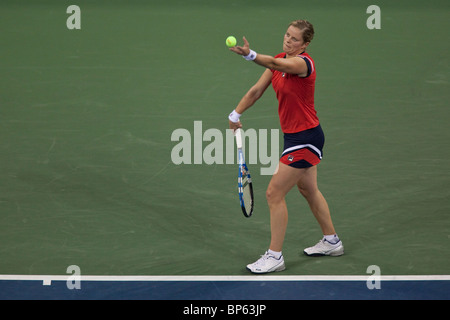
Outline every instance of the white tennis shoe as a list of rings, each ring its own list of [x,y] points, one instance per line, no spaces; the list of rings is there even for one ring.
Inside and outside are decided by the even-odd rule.
[[[341,240],[340,239],[337,243],[333,244],[329,242],[324,238],[323,238],[315,245],[311,247],[304,249],[304,254],[308,256],[339,256],[344,254],[344,247]]]
[[[247,269],[253,273],[257,273],[259,274],[272,272],[276,272],[285,270],[285,265],[283,256],[281,255],[279,259],[278,259],[274,256],[268,252],[265,253],[265,254],[261,256],[262,257],[252,264],[247,265]]]

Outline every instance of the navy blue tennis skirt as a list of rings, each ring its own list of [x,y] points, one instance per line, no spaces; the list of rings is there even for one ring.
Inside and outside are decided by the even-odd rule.
[[[285,164],[297,168],[307,168],[316,165],[321,161],[323,154],[322,150],[324,145],[325,139],[323,131],[320,125],[316,127],[296,133],[284,133],[284,150],[279,161]]]

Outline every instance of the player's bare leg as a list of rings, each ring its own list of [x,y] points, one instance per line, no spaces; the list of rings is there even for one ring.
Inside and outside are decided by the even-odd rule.
[[[298,189],[308,202],[310,208],[321,228],[324,237],[315,245],[304,250],[304,253],[309,256],[322,256],[326,255],[333,256],[338,256],[344,254],[344,248],[342,243],[337,235],[331,219],[330,211],[326,200],[318,188],[317,181],[317,165],[303,170],[303,174],[297,184]]]
[[[278,170],[273,176],[266,191],[266,197],[270,212],[271,232],[270,250],[281,252],[283,244],[288,221],[288,212],[285,200],[286,195],[297,183],[302,173],[302,169],[293,168],[280,162]]]
[[[308,203],[312,212],[314,215],[320,226],[324,235],[332,235],[336,233],[333,225],[331,217],[329,208],[327,202],[322,194],[318,188],[317,181],[317,166],[313,166],[308,168],[302,169],[302,174],[297,184],[298,189],[303,196],[304,196]]]
[[[281,251],[283,245],[288,219],[288,214],[284,196],[296,185],[297,181],[296,174],[298,174],[295,169],[281,163],[280,163],[277,171],[273,176],[267,189],[266,196],[270,211],[271,227],[271,242],[268,251],[255,262],[251,264],[247,265],[247,269],[254,273],[264,273],[282,271],[285,269],[284,259]]]

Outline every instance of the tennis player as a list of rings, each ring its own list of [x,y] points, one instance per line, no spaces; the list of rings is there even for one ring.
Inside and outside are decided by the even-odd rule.
[[[262,75],[256,83],[244,96],[229,116],[229,127],[234,130],[241,127],[240,116],[261,97],[270,84],[274,88],[279,105],[278,110],[281,128],[284,134],[284,150],[279,161],[279,168],[272,178],[265,193],[270,212],[271,240],[269,248],[261,258],[252,264],[247,265],[247,269],[254,273],[265,273],[285,270],[285,265],[282,250],[288,219],[288,212],[285,200],[286,195],[295,185],[307,201],[322,230],[323,238],[314,246],[304,249],[304,254],[308,256],[338,256],[344,254],[344,247],[336,232],[332,222],[328,205],[317,184],[317,166],[322,158],[322,151],[324,143],[324,135],[318,119],[314,105],[314,94],[316,75],[315,63],[306,50],[314,35],[313,25],[305,20],[297,20],[290,23],[284,36],[283,45],[283,52],[274,57],[257,53],[250,49],[249,43],[244,36],[244,46],[236,46],[229,49],[242,56],[246,59],[266,68]]]

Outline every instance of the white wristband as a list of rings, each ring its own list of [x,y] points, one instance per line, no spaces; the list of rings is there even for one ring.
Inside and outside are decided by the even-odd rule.
[[[244,56],[242,57],[248,61],[252,61],[256,59],[257,53],[254,51],[250,49],[250,51],[248,55],[246,56]]]
[[[229,117],[228,117],[231,122],[235,123],[239,122],[239,117],[240,119],[241,114],[237,113],[234,109],[230,114]]]

